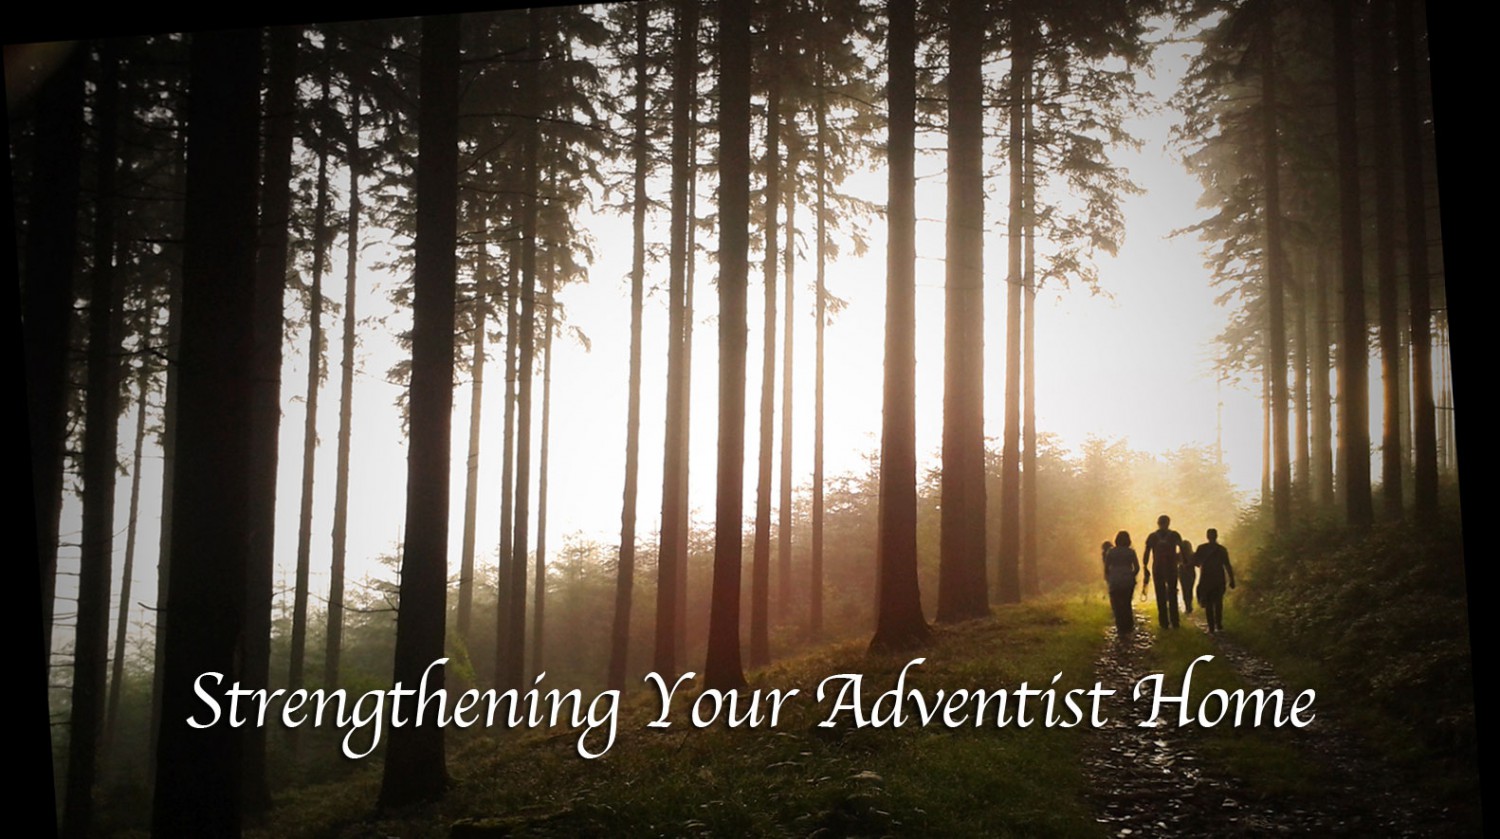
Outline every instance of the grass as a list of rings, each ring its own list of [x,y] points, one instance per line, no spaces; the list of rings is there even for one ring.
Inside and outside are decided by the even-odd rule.
[[[1242,779],[1250,793],[1278,798],[1314,788],[1326,780],[1327,773],[1316,762],[1305,760],[1294,740],[1295,732],[1290,725],[1280,728],[1271,725],[1269,711],[1259,727],[1252,725],[1248,716],[1236,727],[1232,710],[1221,721],[1210,727],[1192,724],[1200,734],[1195,743],[1206,759],[1221,764],[1229,774]],[[1201,655],[1215,655],[1213,660],[1198,664],[1193,671],[1189,709],[1196,719],[1205,697],[1216,688],[1232,695],[1237,690],[1250,691],[1267,686],[1246,683],[1217,649],[1210,636],[1185,621],[1179,630],[1159,631],[1149,654],[1153,669],[1165,673],[1166,693],[1178,694],[1188,665]],[[1283,701],[1288,709],[1306,683],[1279,673],[1287,686]],[[1310,710],[1319,711],[1322,693]],[[1210,701],[1210,714],[1217,711],[1217,701]],[[1237,626],[1241,617],[1234,615]]]
[[[483,735],[450,741],[449,765],[455,784],[444,802],[384,817],[372,815],[380,768],[376,758],[353,780],[285,795],[265,830],[277,836],[427,836],[468,835],[793,835],[974,834],[1004,836],[1097,836],[1080,755],[1088,728],[946,727],[936,722],[924,728],[910,719],[903,728],[857,728],[845,718],[833,729],[818,726],[833,709],[832,697],[816,702],[816,687],[827,675],[863,673],[866,710],[877,694],[890,688],[911,657],[925,656],[925,663],[910,669],[907,684],[933,699],[939,689],[1043,687],[1060,671],[1059,688],[1092,686],[1093,665],[1109,611],[1101,599],[1073,599],[999,608],[991,618],[939,628],[934,645],[912,656],[870,656],[858,645],[828,647],[749,675],[752,688],[797,688],[803,692],[786,703],[777,728],[730,729],[720,723],[700,730],[687,724],[687,683],[674,701],[673,727],[661,731],[644,725],[659,713],[654,688],[634,689],[623,705],[617,740],[608,754],[591,762],[576,755],[576,732]]]

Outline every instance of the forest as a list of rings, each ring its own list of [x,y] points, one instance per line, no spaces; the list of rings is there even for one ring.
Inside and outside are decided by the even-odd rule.
[[[1225,818],[1231,832],[1467,835],[1481,828],[1469,595],[1460,498],[1454,368],[1474,366],[1446,280],[1452,172],[1430,14],[1421,0],[1003,0],[638,0],[589,6],[505,6],[434,16],[70,36],[65,26],[5,47],[10,164],[36,566],[22,593],[45,680],[23,679],[45,792],[31,806],[60,835],[1024,835],[1187,834]],[[876,730],[833,724],[808,695],[839,673],[864,673],[868,700],[900,679],[949,694],[1021,684],[1119,688],[1109,722],[1058,730]],[[1197,689],[1316,689],[1318,716],[1306,731],[1197,727],[1143,734],[1127,716],[1129,686],[1151,672],[1180,681],[1202,655]],[[1228,607],[1205,619],[1184,576],[1182,623],[1136,578],[1122,603],[1101,584],[1101,540],[1143,553],[1163,513],[1191,566],[1227,545]],[[421,683],[423,691],[538,693],[529,724],[517,704],[481,725],[420,723],[359,698]],[[793,687],[804,694],[771,726],[694,722],[705,696],[726,710]],[[1167,816],[1140,803],[1156,788],[1148,753],[1186,790]],[[318,724],[286,725],[289,696],[342,699]],[[682,684],[670,727],[651,724],[674,683]],[[1177,576],[1158,546],[1145,578]],[[606,727],[589,698],[616,701]]]

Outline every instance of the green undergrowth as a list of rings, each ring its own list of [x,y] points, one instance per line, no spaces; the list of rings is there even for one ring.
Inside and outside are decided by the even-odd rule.
[[[885,835],[1096,836],[1080,755],[1088,723],[1073,727],[994,727],[992,705],[986,726],[921,725],[910,717],[902,727],[856,727],[846,710],[833,728],[818,726],[835,710],[833,687],[820,703],[815,696],[820,681],[836,674],[863,674],[864,713],[879,694],[890,689],[912,657],[927,659],[908,670],[906,685],[935,700],[939,690],[1045,688],[1059,672],[1058,688],[1089,688],[1108,611],[1101,598],[1050,601],[1000,608],[990,618],[937,628],[933,645],[909,655],[868,655],[860,644],[828,647],[750,674],[750,689],[799,689],[783,706],[778,725],[730,729],[721,723],[696,729],[688,716],[702,681],[686,682],[673,701],[672,726],[666,730],[647,728],[661,708],[655,689],[642,685],[626,694],[615,745],[599,759],[585,760],[576,753],[577,733],[563,728],[525,734],[471,737],[448,749],[453,786],[443,802],[380,818],[373,813],[378,783],[378,755],[364,772],[343,783],[301,790],[282,799],[266,831],[277,836],[724,835]]]
[[[1316,687],[1319,705],[1355,731],[1377,757],[1464,818],[1479,819],[1479,775],[1464,551],[1458,515],[1450,507],[1434,520],[1420,524],[1383,524],[1352,538],[1348,530],[1332,523],[1308,524],[1270,536],[1248,565],[1241,588],[1243,613],[1230,616],[1235,639],[1269,660],[1286,683]]]
[[[1251,641],[1277,660],[1324,673],[1329,695],[1358,712],[1368,712],[1367,724],[1383,718],[1399,725],[1382,727],[1381,734],[1398,735],[1388,744],[1412,750],[1412,757],[1423,762],[1445,755],[1473,762],[1474,734],[1473,681],[1463,543],[1456,515],[1422,525],[1382,525],[1355,540],[1337,526],[1306,528],[1274,538],[1254,560],[1245,604],[1253,619]]]

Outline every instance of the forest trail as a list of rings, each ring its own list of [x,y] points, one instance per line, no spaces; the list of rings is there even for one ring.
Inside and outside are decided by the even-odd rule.
[[[1277,739],[1289,744],[1299,762],[1307,762],[1319,783],[1269,790],[1237,774],[1206,746],[1210,732],[1195,725],[1142,727],[1150,705],[1130,701],[1137,680],[1162,668],[1151,656],[1159,631],[1153,605],[1148,616],[1138,604],[1134,636],[1120,639],[1111,625],[1095,669],[1097,679],[1117,692],[1104,703],[1108,725],[1093,730],[1083,754],[1096,819],[1110,836],[1290,835],[1387,836],[1457,836],[1463,833],[1444,811],[1421,802],[1384,763],[1370,753],[1348,726],[1319,705],[1314,723]],[[1271,665],[1222,632],[1209,637],[1216,659],[1229,663],[1240,680],[1250,687],[1283,688],[1289,697],[1297,693],[1278,679]],[[1201,610],[1185,616],[1179,632],[1206,632]]]

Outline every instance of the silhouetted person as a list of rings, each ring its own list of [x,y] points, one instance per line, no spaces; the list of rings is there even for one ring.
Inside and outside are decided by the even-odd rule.
[[[1131,603],[1136,577],[1142,568],[1134,550],[1130,547],[1131,541],[1129,533],[1122,530],[1117,535],[1114,546],[1105,541],[1101,547],[1105,577],[1118,634],[1122,636],[1132,633],[1134,628],[1134,618]]]
[[[1181,544],[1178,565],[1179,580],[1181,585],[1182,598],[1185,606],[1185,613],[1189,614],[1193,613],[1194,593],[1194,588],[1196,577],[1196,560],[1192,546],[1185,538]]]
[[[1209,543],[1199,546],[1194,556],[1199,568],[1198,598],[1205,611],[1210,632],[1222,631],[1222,614],[1226,580],[1229,589],[1235,587],[1234,575],[1227,550],[1217,542],[1218,530],[1210,528],[1206,534]]]
[[[1177,561],[1182,539],[1179,534],[1169,528],[1170,518],[1166,514],[1158,517],[1158,529],[1147,536],[1142,560],[1147,582],[1151,581],[1152,559],[1156,559],[1155,593],[1160,626],[1176,628],[1179,624],[1177,601],[1178,574]]]

